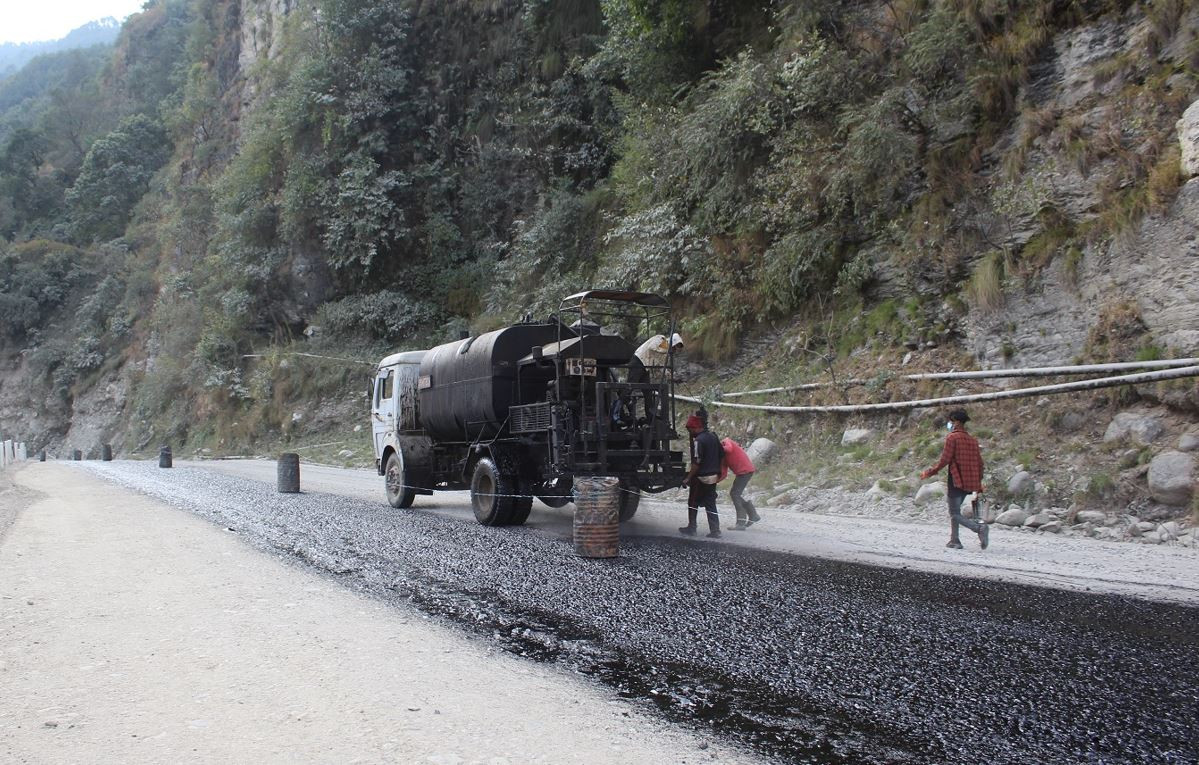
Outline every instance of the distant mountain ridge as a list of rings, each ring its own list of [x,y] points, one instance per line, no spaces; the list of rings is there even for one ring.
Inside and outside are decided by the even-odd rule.
[[[38,55],[53,52],[111,44],[116,40],[121,28],[121,22],[111,16],[89,22],[73,30],[59,40],[22,43],[0,43],[0,78],[9,77]]]

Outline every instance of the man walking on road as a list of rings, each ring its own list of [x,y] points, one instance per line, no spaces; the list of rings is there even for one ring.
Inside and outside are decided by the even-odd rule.
[[[761,520],[761,518],[752,502],[742,495],[755,472],[755,467],[746,453],[738,443],[729,437],[720,441],[724,454],[724,461],[722,465],[721,480],[727,475],[727,471],[731,470],[735,477],[729,493],[736,511],[736,524],[733,530],[744,530]]]
[[[683,534],[696,535],[698,506],[703,505],[706,511],[710,538],[719,538],[721,533],[716,502],[716,485],[719,480],[723,456],[720,442],[716,436],[707,429],[705,424],[697,415],[691,415],[686,422],[686,427],[692,437],[690,470],[682,485],[691,490],[688,509],[688,525],[678,529]]]
[[[965,526],[978,534],[981,548],[986,550],[989,540],[989,527],[975,519],[965,518],[961,513],[962,502],[969,493],[982,491],[983,462],[977,440],[967,432],[965,424],[970,418],[963,409],[950,411],[947,426],[951,431],[946,438],[942,454],[938,463],[920,474],[921,479],[926,479],[937,473],[944,467],[949,466],[947,481],[947,497],[951,528],[951,537],[946,547],[953,549],[963,549],[959,537],[959,526]]]

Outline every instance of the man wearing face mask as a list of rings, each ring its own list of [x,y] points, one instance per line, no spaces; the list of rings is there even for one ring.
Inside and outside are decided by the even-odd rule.
[[[969,493],[982,491],[983,463],[977,440],[967,432],[965,423],[970,419],[962,408],[949,412],[947,426],[949,430],[940,460],[935,466],[920,473],[921,479],[926,479],[937,473],[944,467],[948,466],[947,495],[951,527],[951,537],[946,547],[953,549],[963,549],[959,537],[959,526],[964,526],[978,534],[981,548],[986,550],[989,540],[989,527],[976,519],[966,518],[961,514],[961,504]]]

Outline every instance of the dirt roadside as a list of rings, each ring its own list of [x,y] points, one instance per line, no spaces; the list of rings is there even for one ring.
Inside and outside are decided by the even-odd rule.
[[[426,620],[418,611],[382,605],[257,551],[205,521],[64,466],[30,464],[0,474],[0,759],[9,762],[230,762],[592,763],[618,760],[623,763],[757,762],[753,756],[672,727],[577,677],[500,652]],[[4,534],[5,517],[15,518]]]

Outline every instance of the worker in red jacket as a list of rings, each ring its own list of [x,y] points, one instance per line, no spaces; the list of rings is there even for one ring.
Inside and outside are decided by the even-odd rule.
[[[752,502],[742,495],[755,472],[755,466],[740,445],[730,438],[725,438],[720,442],[725,454],[720,477],[722,481],[731,469],[735,477],[729,494],[736,511],[736,524],[733,530],[744,530],[761,520],[760,516]]]
[[[950,431],[947,435],[941,457],[937,464],[921,473],[921,479],[927,479],[948,465],[947,496],[951,527],[951,537],[946,547],[953,549],[963,549],[959,537],[959,526],[965,526],[978,534],[981,548],[986,550],[989,540],[989,527],[975,519],[965,518],[961,513],[961,506],[965,497],[972,492],[982,492],[983,462],[977,440],[967,432],[965,423],[970,419],[962,408],[949,412],[947,426]]]

